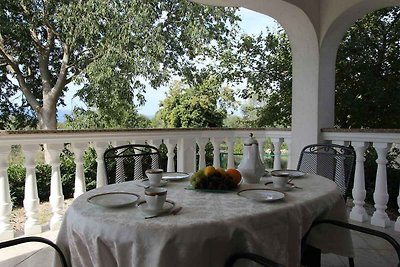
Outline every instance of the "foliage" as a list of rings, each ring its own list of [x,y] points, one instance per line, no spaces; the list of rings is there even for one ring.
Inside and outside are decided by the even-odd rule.
[[[205,56],[212,57],[213,46],[222,47],[231,33],[231,27],[238,19],[233,8],[210,7],[184,0],[148,1],[99,0],[45,1],[23,0],[5,0],[0,2],[0,81],[2,97],[10,98],[17,95],[22,95],[22,107],[30,106],[30,110],[22,110],[26,114],[36,115],[41,129],[56,129],[56,107],[63,104],[63,97],[68,85],[73,82],[84,85],[77,94],[91,107],[102,110],[102,114],[120,114],[135,103],[143,103],[143,93],[148,82],[154,89],[166,82],[173,74],[185,77],[190,81],[196,58]],[[12,102],[2,101],[2,106],[10,109]]]
[[[117,128],[147,128],[150,124],[150,120],[145,117],[145,116],[138,114],[136,110],[133,106],[129,106],[126,110],[121,110],[121,113],[117,114],[104,113],[102,110],[86,110],[82,108],[74,108],[72,115],[65,115],[66,119],[64,126],[64,128],[71,129],[94,129]]]
[[[209,79],[205,80],[200,84],[191,87],[187,87],[181,82],[176,82],[170,89],[166,98],[162,101],[160,110],[158,112],[157,116],[163,123],[165,127],[189,128],[200,127],[223,127],[223,120],[227,117],[227,112],[224,105],[230,104],[226,102],[223,103],[222,96],[228,94],[232,95],[232,92],[224,88],[221,89],[218,81],[210,77]],[[228,96],[223,99],[233,99]]]
[[[336,82],[336,122],[339,127],[346,128],[400,128],[400,120],[394,119],[396,114],[400,114],[400,95],[399,91],[400,87],[399,79],[400,75],[400,6],[376,11],[367,15],[356,22],[346,34],[339,48],[337,59]]]

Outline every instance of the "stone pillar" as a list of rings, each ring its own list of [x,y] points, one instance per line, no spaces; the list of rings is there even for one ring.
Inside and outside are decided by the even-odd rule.
[[[356,162],[354,178],[354,185],[352,191],[353,200],[354,206],[350,213],[350,219],[360,222],[364,222],[368,220],[368,216],[364,207],[366,194],[365,186],[365,182],[364,165],[365,159],[364,155],[367,147],[367,143],[363,142],[352,142],[352,147],[353,145],[356,155]]]
[[[75,176],[74,198],[76,198],[85,192],[86,192],[86,185],[84,171],[84,167],[83,165],[84,161],[83,159],[85,150],[87,146],[87,143],[73,143],[71,146],[73,153],[74,151],[75,158],[74,160],[76,165]]]
[[[61,177],[60,170],[60,154],[63,148],[63,145],[57,144],[47,144],[47,150],[50,158],[51,172],[50,199],[49,197],[53,215],[50,221],[50,230],[58,230],[60,227],[62,222],[63,214],[64,197],[62,191]]]
[[[97,168],[96,187],[98,188],[107,185],[107,178],[105,170],[104,157],[104,153],[108,146],[108,142],[95,142],[94,145],[95,150],[97,155],[96,160],[97,164]]]
[[[399,218],[398,216],[394,226],[395,231],[400,231],[400,215]],[[399,208],[398,210],[400,213],[400,185],[399,187],[399,194],[397,198],[397,203]]]
[[[25,235],[32,235],[37,234],[43,232],[39,220],[39,199],[38,194],[36,174],[35,170],[36,164],[35,158],[38,150],[38,145],[23,145],[22,148],[24,152],[25,158],[26,175],[23,206],[24,206],[27,219],[24,226],[24,231]]]
[[[282,138],[271,138],[271,141],[274,147],[274,157],[273,170],[278,170],[282,168],[281,163],[281,151],[280,151],[282,143]]]
[[[178,141],[177,148],[177,171],[182,172],[186,172],[190,173],[196,171],[196,159],[195,155],[196,151],[196,143],[194,138],[190,137],[183,137]]]
[[[374,143],[373,145],[378,155],[376,162],[378,164],[377,169],[375,189],[373,196],[375,204],[374,206],[376,210],[373,214],[371,220],[371,224],[376,226],[387,227],[390,225],[390,221],[386,212],[385,211],[387,207],[387,203],[389,198],[387,187],[387,172],[386,167],[387,161],[386,156],[387,158],[387,153],[391,144],[385,143]]]
[[[174,152],[176,144],[177,143],[176,140],[174,140],[167,138],[164,142],[167,148],[167,172],[175,172],[175,161],[174,156],[175,158],[175,152]]]
[[[297,169],[297,163],[296,163],[292,165],[291,149],[291,139],[285,138],[285,140],[284,140],[287,146],[288,150],[287,167],[289,170],[291,167],[292,166],[294,170],[296,167]]]
[[[10,148],[9,146],[0,146],[0,240],[12,239],[14,236],[14,232],[11,226],[10,221],[10,217],[12,209],[12,205],[10,193],[9,182],[7,172],[7,159],[9,154]]]

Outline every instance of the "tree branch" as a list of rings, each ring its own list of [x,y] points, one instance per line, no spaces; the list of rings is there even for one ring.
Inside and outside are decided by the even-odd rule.
[[[7,63],[7,70],[11,72],[16,78],[20,86],[20,89],[25,96],[28,102],[32,107],[35,111],[40,111],[41,107],[40,103],[38,102],[36,98],[32,93],[25,81],[24,75],[23,74],[20,70],[16,61],[12,56],[13,55],[8,54],[4,47],[4,41],[2,36],[0,33],[0,54],[3,58],[5,62],[6,65]]]
[[[68,66],[70,55],[70,53],[69,46],[65,44],[63,46],[64,53],[63,51],[63,57],[61,66],[56,83],[52,89],[52,95],[56,98],[58,99],[58,97],[67,83],[67,79],[66,78],[68,70]]]

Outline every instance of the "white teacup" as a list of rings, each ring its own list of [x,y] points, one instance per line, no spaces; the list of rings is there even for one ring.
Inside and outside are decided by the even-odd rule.
[[[282,173],[272,176],[272,179],[274,188],[276,188],[281,189],[286,187],[289,179],[289,173]]]
[[[147,203],[149,209],[154,210],[158,210],[162,209],[167,197],[167,190],[164,188],[154,187],[150,187],[145,190],[145,199]]]
[[[162,178],[163,169],[149,169],[145,171],[146,176],[148,177],[150,186],[159,186]]]

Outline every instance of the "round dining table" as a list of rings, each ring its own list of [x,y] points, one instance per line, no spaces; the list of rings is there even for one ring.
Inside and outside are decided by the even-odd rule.
[[[348,221],[345,203],[339,190],[333,181],[317,175],[306,174],[292,181],[296,187],[285,189],[284,198],[273,201],[254,201],[243,196],[239,191],[251,188],[271,188],[270,177],[262,177],[260,184],[241,184],[238,189],[230,192],[219,192],[199,191],[190,189],[188,179],[167,182],[164,187],[168,190],[166,199],[182,209],[175,215],[168,213],[152,218],[145,218],[149,214],[135,204],[118,207],[105,207],[92,202],[93,197],[114,192],[134,193],[140,196],[140,202],[144,199],[143,181],[132,181],[109,185],[89,191],[76,198],[66,212],[56,242],[65,254],[70,266],[74,267],[83,266],[109,267],[118,266],[126,267],[133,266],[147,267],[180,266],[223,266],[230,255],[236,252],[250,252],[259,254],[287,266],[300,266],[302,238],[308,230],[314,220],[320,218],[327,218]],[[310,236],[311,245],[319,248],[324,252],[331,252],[346,256],[351,255],[352,247],[350,234],[346,231],[336,232],[328,228]]]

